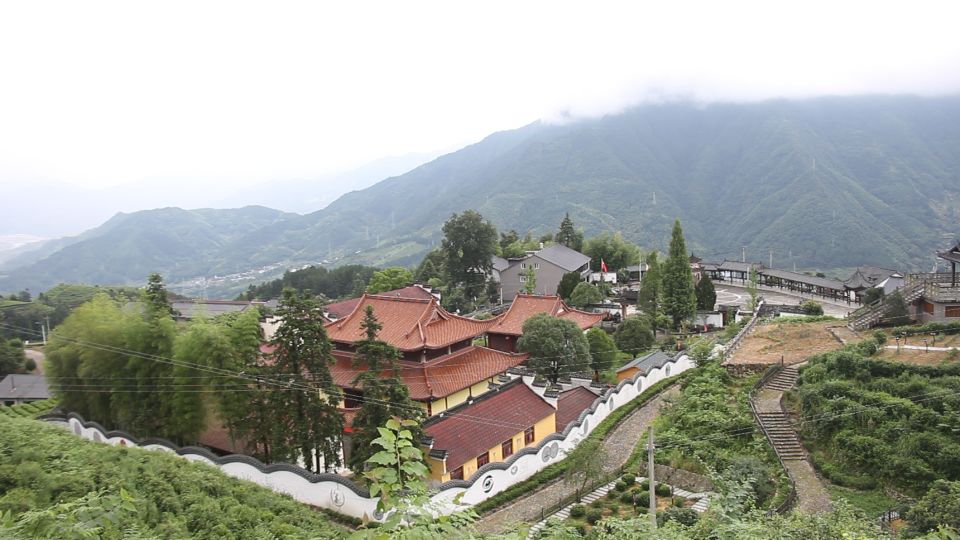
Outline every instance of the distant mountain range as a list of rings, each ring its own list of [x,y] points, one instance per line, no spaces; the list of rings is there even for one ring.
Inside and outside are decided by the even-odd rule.
[[[926,98],[877,96],[699,106],[686,103],[643,106],[618,115],[560,125],[537,124],[494,134],[478,143],[436,159],[409,172],[343,196],[320,211],[301,216],[260,208],[186,211],[171,208],[120,215],[45,255],[7,262],[8,275],[0,278],[0,290],[47,287],[61,281],[122,284],[142,282],[149,271],[160,271],[172,280],[310,263],[413,264],[442,238],[441,225],[452,213],[474,208],[502,229],[538,234],[555,230],[566,211],[587,235],[614,230],[647,248],[664,250],[674,217],[682,219],[690,247],[704,259],[738,258],[745,246],[748,258],[767,262],[772,251],[775,266],[828,269],[868,264],[906,269],[930,268],[933,251],[960,233],[960,97]]]

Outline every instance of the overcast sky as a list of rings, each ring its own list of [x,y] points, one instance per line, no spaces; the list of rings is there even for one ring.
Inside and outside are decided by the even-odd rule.
[[[494,131],[518,127],[535,120],[605,114],[650,99],[738,100],[877,92],[940,94],[960,91],[960,3],[948,1],[651,2],[647,3],[557,2],[195,2],[4,2],[0,8],[0,182],[8,205],[19,182],[49,180],[89,187],[162,181],[235,187],[280,178],[303,178],[348,169],[384,156],[446,149],[478,140]]]

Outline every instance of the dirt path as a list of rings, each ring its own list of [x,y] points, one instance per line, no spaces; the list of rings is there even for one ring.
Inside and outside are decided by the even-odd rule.
[[[575,492],[575,486],[568,486],[560,479],[483,517],[476,523],[476,527],[480,532],[489,534],[502,533],[513,529],[513,524],[521,522],[531,524],[541,520],[541,508],[554,504],[562,498]],[[610,432],[604,442],[606,450],[606,459],[603,469],[608,472],[616,470],[626,462],[640,438],[658,415],[665,396],[675,395],[680,391],[675,385],[632,413]]]

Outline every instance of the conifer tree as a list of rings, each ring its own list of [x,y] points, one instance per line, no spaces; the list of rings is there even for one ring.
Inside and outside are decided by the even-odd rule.
[[[398,349],[378,338],[378,333],[383,327],[377,320],[372,306],[367,306],[361,326],[365,332],[365,339],[357,343],[357,355],[353,366],[363,370],[355,379],[354,385],[362,388],[363,392],[362,405],[353,422],[352,447],[348,464],[355,473],[363,474],[365,463],[374,452],[373,440],[378,437],[378,428],[392,417],[399,416],[415,421],[414,432],[415,440],[419,440],[422,432],[419,426],[422,416],[419,407],[410,400],[408,388],[399,379],[396,361],[402,356]]]
[[[716,303],[716,293],[714,285],[708,275],[704,274],[698,282],[696,286],[697,308],[703,310],[713,310]]]
[[[324,328],[319,308],[315,300],[286,289],[277,312],[280,323],[270,344],[274,349],[269,358],[269,375],[272,380],[285,382],[287,387],[270,387],[268,403],[277,428],[273,434],[271,452],[275,461],[302,459],[307,468],[315,471],[328,470],[340,464],[339,452],[343,426],[342,416],[337,409],[341,395],[333,382],[329,367],[332,362],[331,346]]]
[[[536,290],[536,273],[531,264],[524,273],[524,277],[525,277],[523,289],[525,294],[534,294]]]
[[[663,312],[671,318],[674,329],[679,329],[681,322],[692,317],[695,313],[696,307],[696,298],[693,283],[693,277],[690,269],[689,256],[686,249],[683,232],[678,218],[674,225],[667,260],[664,265],[661,281]]]
[[[583,235],[575,230],[574,225],[567,212],[560,225],[559,230],[555,238],[558,243],[577,251],[581,251],[583,246]]]

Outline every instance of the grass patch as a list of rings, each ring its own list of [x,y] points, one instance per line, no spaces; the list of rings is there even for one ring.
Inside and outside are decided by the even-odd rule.
[[[866,491],[862,491],[829,484],[827,486],[832,501],[845,500],[851,505],[861,510],[869,517],[876,517],[888,510],[899,506],[900,502],[893,498],[888,496],[878,489]]]

